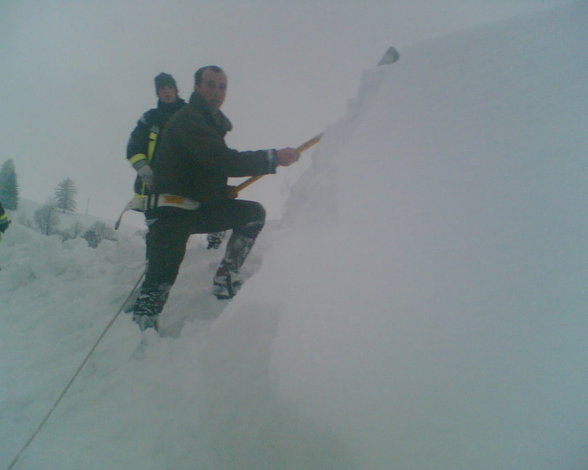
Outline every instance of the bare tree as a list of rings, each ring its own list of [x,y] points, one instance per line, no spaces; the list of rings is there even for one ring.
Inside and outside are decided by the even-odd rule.
[[[35,211],[34,216],[34,220],[42,234],[50,235],[58,232],[59,220],[57,208],[54,200],[48,200],[44,205]]]
[[[79,221],[75,221],[71,226],[61,232],[61,234],[63,241],[80,237],[84,231],[84,227]]]
[[[96,248],[101,241],[105,239],[114,241],[116,239],[116,235],[114,229],[108,225],[102,222],[98,221],[93,225],[84,233],[82,237],[87,240],[89,247]]]

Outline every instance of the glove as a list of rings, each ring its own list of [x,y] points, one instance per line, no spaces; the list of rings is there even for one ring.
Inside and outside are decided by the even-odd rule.
[[[138,169],[137,172],[140,177],[145,185],[148,189],[152,189],[153,183],[153,171],[149,164],[145,164]]]

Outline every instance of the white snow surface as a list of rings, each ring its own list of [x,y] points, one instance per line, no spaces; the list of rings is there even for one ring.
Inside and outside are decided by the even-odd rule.
[[[443,37],[403,49],[398,64],[366,70],[357,97],[349,102],[347,114],[330,126],[316,150],[304,156],[313,164],[292,189],[287,209],[279,223],[268,224],[246,264],[247,283],[233,302],[218,302],[209,293],[211,278],[223,252],[206,250],[204,236],[194,236],[162,318],[161,336],[139,332],[127,314],[120,314],[58,406],[13,467],[19,470],[246,470],[588,470],[588,285],[587,140],[588,106],[588,3],[581,1],[565,7]],[[131,232],[91,250],[79,239],[62,243],[57,236],[45,237],[20,224],[18,212],[0,244],[0,351],[0,462],[7,467],[50,410],[142,272],[144,240]]]

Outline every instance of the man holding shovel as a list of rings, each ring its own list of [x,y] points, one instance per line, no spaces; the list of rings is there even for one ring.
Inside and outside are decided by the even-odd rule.
[[[240,286],[239,270],[265,223],[265,209],[258,202],[235,199],[227,183],[228,177],[252,176],[275,173],[277,166],[289,166],[298,160],[299,152],[292,148],[274,149],[242,152],[226,147],[224,136],[233,126],[220,109],[225,99],[227,88],[227,75],[218,66],[206,66],[196,71],[194,90],[188,104],[175,114],[167,124],[153,161],[154,178],[153,182],[154,194],[149,197],[146,214],[149,231],[147,235],[148,266],[139,297],[134,308],[133,319],[141,329],[157,328],[157,320],[176,278],[185,253],[186,244],[191,234],[217,232],[233,229],[224,256],[213,280],[213,294],[220,299],[233,298]]]

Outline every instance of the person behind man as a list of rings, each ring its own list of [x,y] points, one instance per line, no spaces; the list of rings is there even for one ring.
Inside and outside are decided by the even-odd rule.
[[[154,77],[155,92],[158,99],[156,108],[150,109],[142,114],[135,127],[131,133],[127,144],[126,157],[137,173],[134,183],[134,198],[141,198],[151,193],[151,188],[153,180],[153,174],[151,163],[160,136],[166,123],[173,114],[187,103],[179,97],[177,85],[174,77],[170,74],[163,72]],[[131,298],[125,308],[126,313],[130,312],[136,299]]]
[[[277,166],[289,166],[298,160],[299,154],[295,149],[289,148],[239,152],[226,146],[224,136],[233,126],[220,109],[225,99],[227,88],[227,76],[219,66],[207,66],[196,70],[194,90],[187,105],[177,112],[168,122],[153,161],[155,196],[149,198],[149,207],[146,213],[149,228],[147,236],[148,263],[145,277],[133,314],[133,319],[141,329],[157,328],[157,320],[176,278],[186,250],[186,244],[191,234],[216,232],[233,229],[227,244],[225,254],[213,279],[213,294],[220,299],[232,298],[241,285],[239,271],[265,222],[265,210],[259,202],[234,199],[229,195],[228,178],[275,173]]]
[[[145,112],[138,121],[136,126],[131,133],[127,146],[126,156],[129,162],[137,172],[134,188],[136,195],[142,196],[150,193],[153,179],[153,174],[151,163],[161,132],[171,116],[186,104],[184,100],[178,96],[178,91],[176,82],[172,75],[162,72],[154,78],[156,94],[158,98],[157,107]]]

